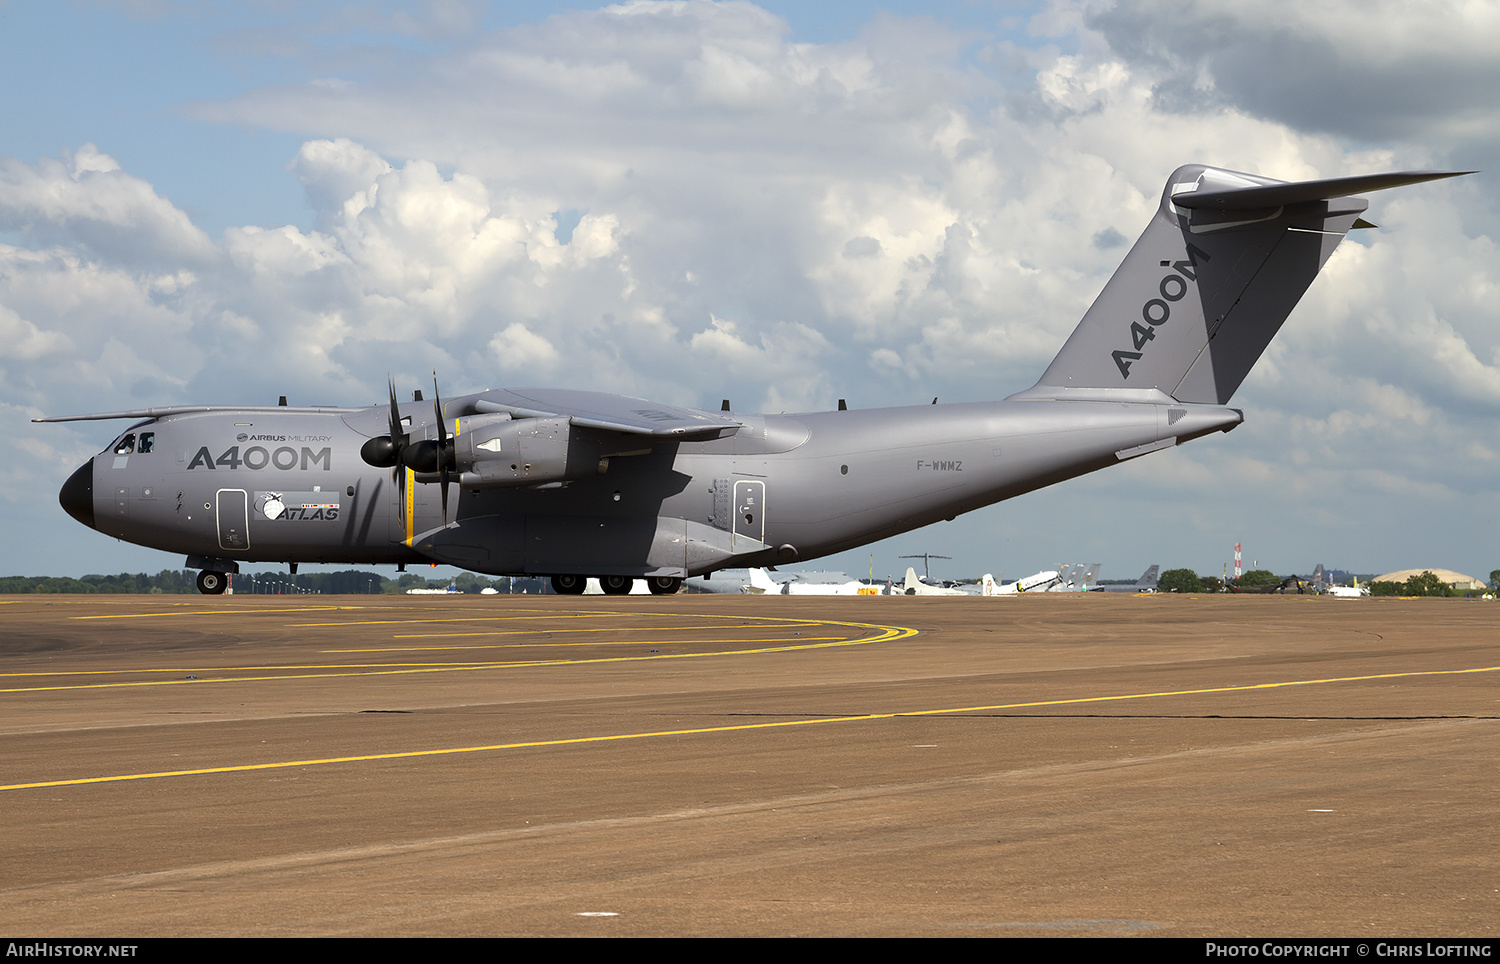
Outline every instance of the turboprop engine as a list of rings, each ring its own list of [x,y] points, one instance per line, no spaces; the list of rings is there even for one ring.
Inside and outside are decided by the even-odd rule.
[[[646,454],[650,446],[629,452],[611,451],[607,433],[575,425],[570,416],[516,416],[506,412],[461,416],[450,423],[443,417],[441,400],[434,377],[434,420],[431,426],[417,433],[404,432],[392,382],[390,386],[389,435],[371,437],[361,448],[361,458],[372,466],[396,469],[396,478],[404,491],[406,475],[401,468],[410,469],[418,483],[440,483],[443,494],[443,513],[446,520],[448,485],[454,482],[469,489],[558,486],[573,480],[607,472],[610,456]]]
[[[608,464],[603,433],[574,426],[567,417],[535,417],[515,419],[505,415],[480,415],[459,419],[453,440],[453,470],[461,487],[473,489],[532,486],[561,483],[607,472]],[[617,452],[612,455],[636,454]]]

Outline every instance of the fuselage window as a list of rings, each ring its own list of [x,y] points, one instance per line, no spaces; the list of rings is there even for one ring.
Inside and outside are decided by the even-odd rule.
[[[123,436],[116,445],[113,451],[117,455],[128,455],[134,452],[135,448],[136,436],[132,433]]]

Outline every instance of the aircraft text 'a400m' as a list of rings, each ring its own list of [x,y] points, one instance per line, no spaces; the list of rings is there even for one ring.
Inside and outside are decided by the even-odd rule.
[[[181,406],[44,419],[134,419],[138,422],[66,480],[59,501],[73,518],[110,536],[186,556],[203,592],[222,592],[227,574],[246,562],[443,563],[490,574],[549,576],[557,592],[581,592],[589,576],[617,594],[644,577],[654,592],[674,592],[684,578],[724,568],[786,564],[850,549],[1240,424],[1242,412],[1225,406],[1346,232],[1364,226],[1362,193],[1451,176],[1448,172],[1404,172],[1293,183],[1192,164],[1172,173],[1148,227],[1035,386],[997,402],[781,415],[696,410],[596,392],[534,389],[496,390],[403,403],[353,408]]]

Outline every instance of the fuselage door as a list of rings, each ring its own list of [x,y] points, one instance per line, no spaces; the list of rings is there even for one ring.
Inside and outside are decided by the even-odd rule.
[[[734,508],[732,549],[738,552],[741,548],[740,538],[751,539],[760,544],[764,544],[765,526],[765,482],[760,480],[735,480],[733,491]]]
[[[221,489],[217,491],[216,516],[219,544],[222,549],[234,551],[242,551],[249,549],[248,520],[248,499],[246,489]]]

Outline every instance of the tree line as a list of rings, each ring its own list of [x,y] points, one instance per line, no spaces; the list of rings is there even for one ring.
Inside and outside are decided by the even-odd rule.
[[[1253,570],[1243,573],[1239,580],[1222,580],[1213,576],[1200,577],[1191,569],[1172,569],[1161,572],[1158,582],[1159,592],[1180,592],[1202,593],[1225,592],[1235,588],[1256,588],[1280,585],[1286,579],[1266,570]],[[1402,582],[1375,581],[1368,584],[1372,596],[1416,596],[1461,597],[1473,592],[1451,587],[1430,571],[1425,571]],[[1500,587],[1500,568],[1490,572],[1490,588]]]
[[[478,593],[488,587],[500,592],[541,592],[543,580],[532,578],[489,578],[465,572],[452,579],[427,579],[416,573],[405,573],[396,578],[388,578],[377,573],[357,570],[345,570],[337,572],[281,573],[247,573],[234,576],[232,584],[235,594],[398,594],[414,588],[446,588],[450,583],[461,593]],[[145,573],[91,574],[80,577],[24,576],[0,577],[0,594],[197,594],[196,571],[165,569],[154,575]]]

